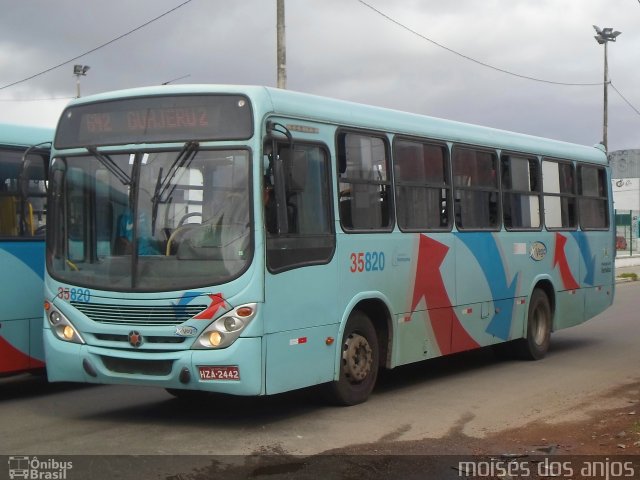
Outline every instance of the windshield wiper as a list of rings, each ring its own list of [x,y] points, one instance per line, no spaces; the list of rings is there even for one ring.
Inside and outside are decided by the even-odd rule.
[[[169,168],[165,177],[162,177],[163,169],[159,169],[157,180],[152,199],[152,235],[155,235],[155,228],[158,208],[161,201],[167,202],[178,184],[171,186],[171,182],[181,167],[188,168],[188,167],[199,151],[199,143],[195,141],[190,141],[185,143],[183,147]],[[164,193],[171,187],[172,187],[166,196]]]
[[[111,173],[124,185],[131,185],[132,181],[130,176],[123,170],[112,160],[110,156],[103,154],[98,151],[96,147],[85,147],[89,153],[90,153]]]

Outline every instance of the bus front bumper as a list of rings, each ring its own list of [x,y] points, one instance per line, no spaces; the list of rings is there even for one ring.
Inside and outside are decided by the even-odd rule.
[[[66,381],[70,382],[156,386],[164,388],[194,390],[251,396],[264,394],[263,383],[261,338],[239,338],[229,347],[219,350],[186,350],[167,352],[115,350],[61,341],[48,328],[44,332],[44,339],[48,379],[52,382]],[[211,372],[222,372],[219,376]]]

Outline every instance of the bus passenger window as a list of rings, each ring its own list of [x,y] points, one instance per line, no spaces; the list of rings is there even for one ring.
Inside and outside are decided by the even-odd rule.
[[[383,138],[351,133],[343,133],[338,136],[339,186],[338,184],[340,218],[343,230],[350,231],[391,230],[393,226],[390,178],[386,142]]]
[[[577,225],[576,202],[575,193],[574,168],[572,163],[545,159],[542,163],[545,226],[550,229],[575,229]]]
[[[579,205],[580,225],[582,229],[608,229],[609,225],[608,202],[608,192],[606,180],[606,171],[603,167],[579,166],[579,177],[580,181],[579,186]]]
[[[405,231],[444,230],[449,229],[449,217],[448,212],[450,201],[450,189],[447,164],[448,152],[445,145],[430,145],[411,140],[397,140],[394,144],[394,156],[397,212],[398,226]]]
[[[505,229],[526,229],[537,230],[541,227],[539,178],[539,165],[536,159],[510,155],[506,155],[501,158],[503,197],[503,214]]]
[[[454,146],[452,156],[452,162],[455,198],[455,207],[456,225],[461,230],[496,230],[500,227],[499,214],[498,182],[497,171],[497,155],[493,152]]]

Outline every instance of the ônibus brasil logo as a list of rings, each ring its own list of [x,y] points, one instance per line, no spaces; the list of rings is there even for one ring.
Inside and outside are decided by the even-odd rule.
[[[55,459],[49,458],[42,460],[37,457],[21,456],[9,456],[8,462],[9,476],[11,480],[15,479],[36,480],[67,480],[67,471],[73,468],[72,462],[68,461],[60,461]]]

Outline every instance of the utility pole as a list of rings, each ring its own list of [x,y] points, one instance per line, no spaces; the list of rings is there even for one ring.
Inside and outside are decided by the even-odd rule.
[[[594,37],[599,44],[604,46],[604,99],[603,122],[603,144],[605,148],[605,151],[608,151],[608,85],[610,82],[608,72],[608,53],[607,46],[610,41],[615,42],[617,37],[622,33],[618,31],[613,31],[613,29],[608,27],[602,29],[595,25],[592,25],[597,33]]]
[[[603,99],[604,97],[603,106],[603,144],[606,152],[608,153],[608,85],[609,81],[608,74],[608,57],[607,53],[608,47],[608,43],[606,40],[604,43],[604,90]]]
[[[286,89],[286,51],[285,28],[285,9],[284,0],[277,0],[277,88]]]

